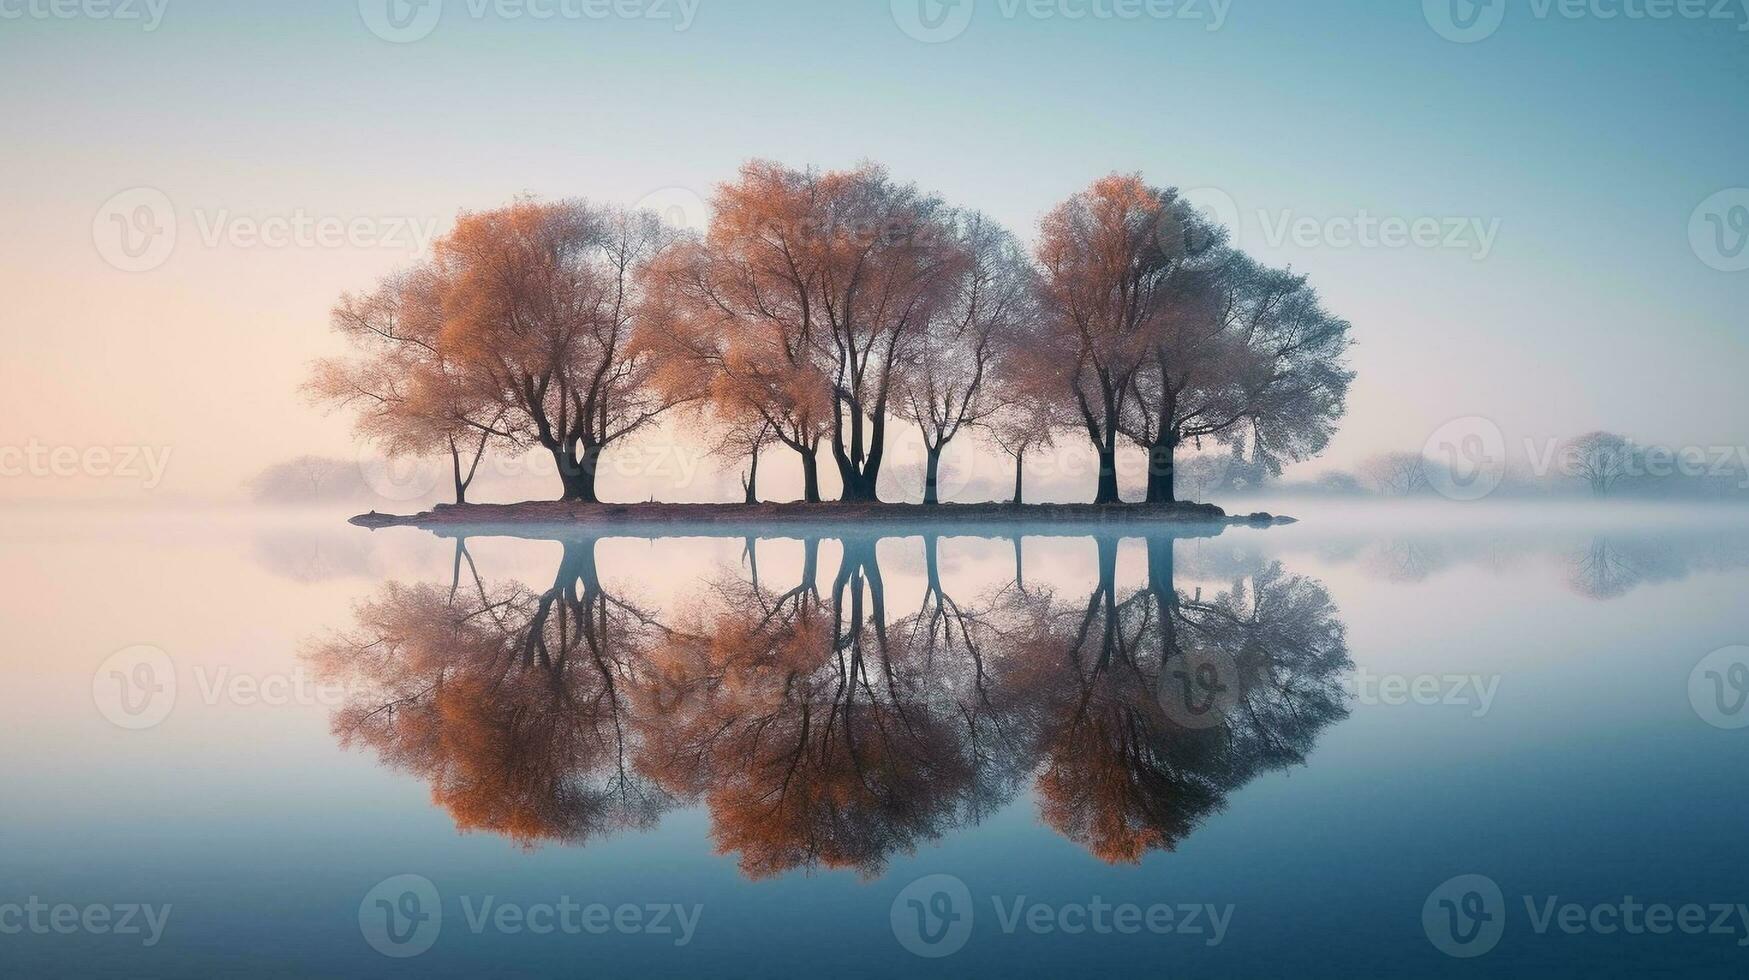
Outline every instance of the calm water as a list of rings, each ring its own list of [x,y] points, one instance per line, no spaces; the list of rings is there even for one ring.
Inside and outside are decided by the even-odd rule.
[[[1286,505],[1302,524],[1163,537],[997,536],[973,527],[931,541],[836,529],[816,539],[439,537],[415,530],[356,531],[331,516],[0,513],[5,817],[0,826],[0,974],[85,976],[594,974],[1049,975],[1105,969],[1172,976],[1638,974],[1742,975],[1749,952],[1749,844],[1743,833],[1749,706],[1749,588],[1749,521],[1733,513],[1440,508],[1372,513]]]

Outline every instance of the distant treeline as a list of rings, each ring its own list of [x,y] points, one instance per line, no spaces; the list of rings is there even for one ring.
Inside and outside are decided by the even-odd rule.
[[[1584,497],[1624,499],[1749,500],[1749,449],[1733,447],[1650,445],[1610,432],[1592,432],[1552,445],[1532,458],[1446,462],[1413,452],[1386,453],[1369,458],[1352,470],[1334,469],[1309,478],[1282,479],[1241,452],[1200,454],[1179,462],[1179,482],[1195,499],[1256,494],[1344,497],[1441,498],[1448,487],[1474,485],[1481,479],[1490,498]]]

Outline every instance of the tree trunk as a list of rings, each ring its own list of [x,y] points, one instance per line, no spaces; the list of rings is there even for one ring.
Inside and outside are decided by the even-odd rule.
[[[585,445],[581,461],[577,460],[571,451],[562,446],[551,449],[563,488],[562,501],[593,503],[598,502],[595,489],[596,472],[603,447]]]
[[[840,473],[842,486],[841,501],[878,502],[877,488],[879,471],[884,454],[884,405],[877,408],[871,427],[866,453],[864,448],[863,417],[853,403],[844,400],[837,410],[839,421],[834,430],[832,440],[833,456]],[[845,446],[843,418],[847,411],[850,417],[850,445]]]
[[[941,582],[939,560],[939,534],[926,534],[923,541],[926,571],[926,597],[932,597],[938,600],[945,595]]]
[[[1015,459],[1013,505],[1018,506],[1023,505],[1023,475],[1024,449],[1014,454]]]
[[[1178,603],[1174,582],[1174,538],[1156,535],[1148,538],[1146,548],[1148,580],[1148,588],[1155,596],[1163,615],[1177,610]]]
[[[1101,445],[1098,449],[1099,466],[1098,481],[1094,504],[1116,504],[1121,502],[1118,487],[1115,457],[1115,447]]]
[[[757,473],[759,465],[759,451],[756,446],[752,453],[749,471],[743,482],[744,490],[744,504],[753,505],[758,502],[757,491]]]
[[[1166,504],[1176,502],[1175,491],[1175,452],[1178,440],[1169,438],[1160,441],[1148,447],[1148,474],[1146,502],[1152,504]]]
[[[811,594],[817,594],[818,578],[818,559],[821,539],[817,537],[808,537],[803,540],[804,554],[801,579],[801,587]]]
[[[454,440],[450,438],[449,443],[452,460],[452,472],[456,505],[462,505],[466,503],[466,494],[467,484],[463,478],[460,462],[459,451]]]
[[[810,503],[821,503],[821,498],[819,486],[817,451],[798,451],[801,458],[804,482],[804,501]]]
[[[941,447],[932,447],[927,449],[927,455],[926,474],[923,503],[930,506],[939,505],[939,468],[941,452]]]
[[[874,480],[868,473],[858,473],[853,470],[848,474],[841,497],[843,501],[866,502],[878,502],[878,496],[874,488]]]
[[[876,470],[872,461],[860,468],[847,456],[835,450],[834,457],[838,465],[842,485],[841,500],[848,502],[877,502],[878,498],[875,490]]]

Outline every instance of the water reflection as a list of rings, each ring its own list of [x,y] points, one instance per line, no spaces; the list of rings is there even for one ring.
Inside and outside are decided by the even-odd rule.
[[[1350,665],[1343,626],[1324,587],[1270,562],[1228,562],[1219,589],[1176,586],[1173,537],[1147,539],[1145,572],[1134,585],[1120,581],[1117,537],[1077,539],[1098,555],[1092,582],[1070,589],[1030,582],[1017,540],[1011,578],[962,595],[942,575],[939,539],[890,539],[886,549],[921,549],[924,588],[916,608],[894,609],[874,536],[841,533],[826,539],[841,556],[825,578],[820,537],[803,541],[799,575],[761,569],[762,541],[746,540],[739,563],[703,575],[677,609],[650,608],[603,586],[596,537],[568,537],[550,588],[488,582],[459,540],[450,582],[387,585],[359,607],[352,627],[314,643],[307,654],[324,677],[346,684],[351,694],[332,722],[341,743],[371,747],[385,764],[421,777],[462,829],[498,833],[524,846],[582,841],[653,824],[670,807],[703,805],[716,847],[755,879],[799,869],[842,868],[877,877],[892,857],[979,821],[1030,793],[1043,822],[1107,862],[1136,862],[1151,851],[1171,849],[1257,774],[1303,762],[1321,731],[1347,714],[1344,682]]]
[[[1436,532],[1384,535],[1368,532],[1352,532],[1318,539],[1314,552],[1321,561],[1354,566],[1370,580],[1401,584],[1424,584],[1460,568],[1480,568],[1497,574],[1524,567],[1549,575],[1573,594],[1599,601],[1617,600],[1647,585],[1680,582],[1693,575],[1726,573],[1749,567],[1749,528],[1723,523],[1703,530],[1623,527],[1600,533],[1585,529],[1484,529],[1469,533]],[[1239,548],[1242,561],[1263,562],[1263,545]]]

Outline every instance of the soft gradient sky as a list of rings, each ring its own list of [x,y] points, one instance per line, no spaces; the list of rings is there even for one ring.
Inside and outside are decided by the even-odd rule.
[[[1539,16],[1535,4],[1510,2],[1494,36],[1460,45],[1434,31],[1421,3],[1233,0],[1218,31],[1205,0],[1172,19],[1006,15],[1002,0],[978,0],[964,32],[946,43],[922,43],[899,29],[909,0],[818,3],[699,0],[695,21],[508,17],[450,0],[429,37],[397,45],[370,32],[358,0],[168,0],[161,23],[38,16],[46,0],[0,0],[0,81],[12,96],[0,121],[0,353],[0,446],[153,446],[173,453],[161,486],[147,492],[138,478],[0,477],[0,498],[227,496],[261,466],[305,452],[352,456],[347,420],[311,411],[295,391],[311,359],[333,351],[326,314],[341,290],[362,288],[414,256],[410,247],[266,247],[202,240],[213,222],[297,216],[446,226],[458,208],[491,207],[520,192],[633,201],[677,187],[705,195],[749,156],[833,168],[872,158],[958,204],[985,209],[1030,238],[1043,211],[1099,174],[1129,169],[1236,205],[1242,244],[1264,259],[1308,272],[1331,306],[1355,323],[1357,381],[1344,431],[1315,469],[1422,442],[1451,417],[1494,418],[1513,442],[1604,427],[1674,444],[1741,445],[1749,422],[1744,386],[1749,273],[1711,269],[1690,245],[1690,217],[1712,194],[1749,185],[1749,10],[1729,21]],[[1353,247],[1271,238],[1282,219],[1353,217],[1361,214],[1499,223],[1491,250]],[[163,192],[176,210],[177,248],[155,270],[128,273],[106,264],[93,224],[113,194],[142,186]],[[1112,0],[1063,0],[1069,10],[1112,10]]]

